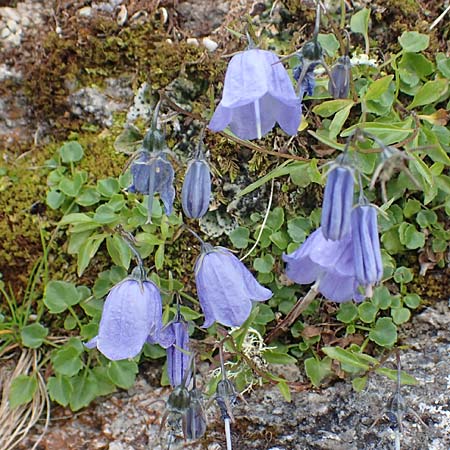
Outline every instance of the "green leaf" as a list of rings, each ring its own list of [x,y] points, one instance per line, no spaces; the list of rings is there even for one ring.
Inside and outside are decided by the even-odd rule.
[[[403,50],[407,52],[411,52],[415,53],[420,52],[428,48],[429,44],[429,35],[422,34],[418,32],[414,31],[404,31],[398,40]]]
[[[323,347],[322,350],[325,354],[331,358],[336,360],[342,363],[359,369],[365,370],[369,370],[372,361],[371,357],[367,358],[370,355],[365,355],[354,353],[348,350],[343,349],[339,347]],[[377,362],[373,357],[373,361]]]
[[[374,294],[372,300],[373,305],[382,310],[384,310],[388,309],[391,305],[392,298],[391,297],[389,290],[384,286],[379,286],[374,289]]]
[[[125,241],[121,236],[117,235],[107,237],[106,242],[107,250],[112,260],[115,265],[120,266],[128,270],[130,265],[131,259],[131,251],[129,247]]]
[[[268,273],[272,271],[274,260],[273,256],[270,254],[266,254],[261,257],[255,258],[254,263],[253,261],[253,266],[255,270],[261,273]]]
[[[101,235],[96,234],[88,239],[85,243],[80,246],[78,254],[77,265],[77,273],[79,277],[81,276],[89,264],[92,258],[94,257],[98,250],[105,237],[104,233]]]
[[[294,242],[299,243],[303,243],[306,238],[307,234],[309,230],[309,225],[306,219],[305,219],[299,217],[289,220],[287,224],[287,230],[289,235]]]
[[[100,224],[111,224],[117,221],[118,217],[115,213],[113,209],[108,205],[102,204],[104,205],[101,205],[97,208],[93,218],[94,221]]]
[[[344,323],[350,323],[354,321],[358,315],[358,309],[354,303],[350,302],[340,303],[339,311],[337,315],[337,319]]]
[[[202,314],[186,306],[180,306],[180,312],[186,321],[196,320],[202,316]]]
[[[389,75],[378,79],[371,84],[363,98],[367,101],[370,100],[376,100],[384,94],[388,89],[394,77],[393,75]]]
[[[135,381],[136,375],[138,372],[138,368],[137,364],[133,361],[129,360],[122,360],[118,361],[111,361],[107,369],[107,374],[111,381],[116,385],[124,389],[128,389],[132,387]]]
[[[403,324],[409,320],[411,316],[411,312],[408,308],[400,307],[398,308],[392,308],[391,311],[391,315],[394,322],[397,325]]]
[[[403,297],[403,301],[408,307],[413,309],[417,308],[420,304],[421,303],[421,299],[419,295],[417,294],[408,294]]]
[[[155,266],[157,270],[161,270],[164,266],[164,260],[165,248],[164,244],[160,244],[162,245],[159,245],[155,254]]]
[[[143,348],[143,352],[145,356],[150,358],[153,359],[158,359],[166,356],[166,350],[160,346],[156,344],[150,344],[146,343]]]
[[[10,389],[8,397],[10,408],[13,409],[21,405],[29,403],[33,398],[38,386],[36,376],[28,375],[19,375],[13,379]]]
[[[284,398],[287,402],[291,402],[291,395],[288,383],[284,381],[279,380],[281,381],[278,381],[277,386],[280,392],[283,396]]]
[[[394,273],[394,280],[398,283],[408,283],[412,281],[413,279],[413,274],[412,270],[406,267],[402,266],[398,267]]]
[[[258,314],[254,320],[254,323],[264,325],[270,322],[275,319],[275,315],[271,307],[265,304],[259,302],[258,307]]]
[[[233,230],[229,235],[231,241],[234,247],[238,249],[242,249],[247,247],[249,243],[250,232],[249,229],[244,227],[239,226]]]
[[[420,202],[414,199],[408,199],[403,209],[404,217],[409,218],[416,214],[417,212],[421,210],[421,206]]]
[[[308,172],[309,164],[304,164],[293,167],[289,175],[290,175],[291,180],[295,185],[300,187],[303,188],[307,186],[311,183],[311,179]]]
[[[65,407],[68,405],[73,392],[73,388],[69,378],[68,378],[59,374],[54,377],[50,377],[47,382],[47,389],[50,396],[51,400],[56,402],[60,404]]]
[[[274,364],[295,364],[297,361],[297,359],[288,354],[284,353],[274,350],[265,350],[262,355],[265,360],[269,363]]]
[[[385,368],[379,368],[374,371],[377,373],[383,375],[387,377],[391,380],[393,381],[397,381],[398,374],[397,370]],[[404,371],[401,371],[400,376],[400,380],[402,385],[415,385],[419,384],[418,380]]]
[[[52,209],[57,210],[64,202],[65,198],[66,198],[64,194],[59,191],[55,190],[50,190],[47,194],[46,198],[46,202],[48,206]]]
[[[270,239],[280,250],[284,250],[286,249],[288,244],[289,244],[289,237],[286,231],[282,230],[280,230],[275,233],[271,234]]]
[[[330,147],[339,150],[344,150],[345,145],[339,143],[334,140],[329,138],[329,137],[319,133],[313,132],[315,131],[308,130],[308,133],[318,140],[320,142],[321,142]]]
[[[450,79],[450,58],[448,57],[443,53],[438,53],[436,56],[436,61],[438,70],[447,78]]]
[[[270,172],[264,176],[260,178],[255,182],[249,185],[238,193],[236,196],[238,198],[244,196],[260,187],[266,183],[266,182],[278,177],[287,175],[290,173],[291,167],[299,163],[293,163],[290,161],[286,161]]]
[[[355,391],[359,393],[360,392],[365,388],[367,384],[368,378],[367,376],[362,376],[364,377],[356,377],[352,379],[352,386]]]
[[[83,183],[83,177],[81,173],[76,173],[73,178],[63,177],[59,183],[58,187],[61,192],[69,197],[76,197],[80,193]]]
[[[414,132],[413,128],[410,127],[411,123],[409,122],[385,123],[369,122],[364,125],[364,130],[376,136],[387,145],[391,145],[404,139]],[[359,123],[344,130],[341,134],[342,137],[348,137],[353,133],[355,129],[361,127]]]
[[[362,321],[366,323],[373,323],[375,320],[376,315],[378,311],[378,309],[373,303],[369,302],[365,302],[358,306],[358,310],[359,316],[361,320]]]
[[[336,138],[339,133],[341,132],[342,128],[347,120],[351,110],[353,106],[353,102],[345,108],[338,112],[336,114],[331,123],[329,127],[329,135],[332,139]]]
[[[82,159],[84,154],[82,146],[76,141],[66,142],[59,150],[59,153],[61,157],[62,162],[65,163],[76,162]]]
[[[442,96],[446,94],[448,90],[448,79],[436,79],[438,80],[433,80],[426,83],[419,89],[415,96],[413,100],[407,108],[407,109],[411,109],[420,106],[425,105],[429,105],[439,100]]]
[[[47,285],[44,296],[44,304],[46,305],[50,312],[55,314],[60,313],[67,309],[68,306],[72,306],[78,303],[80,299],[79,293],[73,284],[63,281],[55,281],[51,280]]]
[[[376,323],[374,328],[369,332],[369,339],[375,342],[379,345],[385,347],[392,347],[396,343],[397,339],[397,329],[391,318],[383,317],[378,319]]]
[[[48,334],[48,329],[42,325],[38,323],[34,323],[24,327],[21,331],[21,336],[22,342],[25,347],[33,348],[37,348],[41,346],[45,338]]]
[[[71,378],[72,389],[73,389],[70,401],[70,407],[73,411],[77,411],[84,407],[88,406],[91,401],[94,400],[97,395],[96,388],[97,387],[91,378],[89,378],[83,374]]]
[[[399,236],[400,242],[404,245],[409,249],[416,249],[424,247],[425,243],[425,237],[424,233],[417,231],[414,225],[403,222],[399,228]]]
[[[82,361],[80,357],[81,351],[73,346],[67,344],[57,350],[52,352],[51,359],[54,368],[57,373],[61,375],[71,376],[75,375],[82,369],[83,365]]]
[[[356,13],[351,17],[350,26],[352,32],[363,34],[365,36],[367,36],[369,23],[370,14],[370,10],[365,7]]]
[[[331,359],[328,357],[323,358],[322,360],[312,357],[308,358],[304,361],[305,371],[308,377],[312,383],[315,387],[319,387],[322,380],[331,374]]]
[[[438,216],[437,215],[434,211],[430,210],[423,210],[418,213],[416,219],[417,223],[419,224],[421,228],[430,228],[431,225],[435,225],[436,224],[438,220]]]
[[[322,117],[329,117],[337,112],[349,107],[353,106],[354,104],[353,100],[349,99],[337,99],[325,101],[315,106],[312,111],[316,114]]]
[[[115,178],[111,178],[111,177],[106,179],[98,181],[97,184],[97,191],[103,196],[109,198],[120,190],[120,186],[118,180]]]
[[[98,193],[96,189],[89,187],[84,187],[81,191],[76,198],[76,201],[79,205],[84,206],[90,206],[95,204],[99,201],[101,197],[99,193]]]
[[[270,229],[274,231],[278,231],[281,227],[284,221],[284,212],[283,208],[279,207],[275,207],[269,214],[266,222],[266,226],[270,228]]]
[[[89,371],[88,381],[93,382],[96,388],[96,396],[108,395],[111,393],[116,391],[116,386],[111,381],[108,376],[107,372],[107,368],[102,366],[97,366]]]
[[[327,34],[319,33],[318,36],[318,41],[322,47],[326,52],[328,56],[333,57],[336,53],[339,48],[339,42],[333,33]]]

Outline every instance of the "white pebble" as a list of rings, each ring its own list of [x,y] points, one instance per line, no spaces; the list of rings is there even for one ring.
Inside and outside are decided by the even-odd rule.
[[[7,26],[12,33],[15,33],[18,29],[18,23],[15,21],[11,19],[8,19],[6,25],[7,23]]]
[[[82,17],[88,18],[92,16],[92,8],[88,6],[84,7],[82,7],[82,8],[78,10],[78,14],[81,18]]]
[[[199,44],[199,41],[195,38],[187,38],[186,42],[188,43],[186,44],[197,46],[198,48]]]
[[[214,52],[218,47],[218,43],[211,39],[207,37],[206,37],[202,39],[202,43],[206,49],[210,52]]]
[[[121,5],[117,16],[117,22],[119,26],[123,26],[126,22],[128,17],[128,13],[127,8],[123,5]]]
[[[2,7],[4,8],[0,8],[0,13],[4,18],[9,19],[10,19],[16,22],[20,22],[21,17],[20,16],[16,9],[9,7]]]
[[[7,38],[11,33],[11,31],[6,27],[2,29],[1,28],[0,34],[0,38],[3,39]]]

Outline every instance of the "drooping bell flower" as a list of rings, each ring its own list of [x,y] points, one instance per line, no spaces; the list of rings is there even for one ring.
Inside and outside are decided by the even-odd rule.
[[[368,204],[363,204],[355,208],[352,213],[351,218],[353,249],[353,255],[355,267],[356,278],[359,284],[366,288],[366,295],[370,297],[373,285],[381,281],[383,273],[383,269],[380,246],[377,222],[377,213],[376,208]]]
[[[138,157],[133,162],[131,166],[131,172],[133,181],[129,189],[132,192],[138,192],[148,196],[148,222],[151,223],[151,219],[154,195],[158,192],[164,205],[165,213],[169,216],[172,211],[175,194],[175,190],[173,186],[174,176],[174,170],[168,159],[169,150],[166,145],[164,135],[162,131],[158,129],[157,124],[160,101],[155,108],[153,115],[152,124],[144,138],[142,148],[138,153]]]
[[[231,59],[226,72],[222,98],[209,124],[209,128],[213,131],[220,131],[229,126],[231,131],[241,139],[259,139],[271,131],[276,122],[289,135],[296,135],[301,119],[301,103],[295,93],[292,83],[286,70],[276,55],[269,51],[252,48],[237,54]]]
[[[188,325],[178,313],[176,318],[162,329],[158,342],[167,352],[167,372],[170,383],[174,388],[182,383],[186,378],[186,386],[189,385],[191,365],[189,346],[189,340]]]
[[[243,263],[227,249],[220,247],[213,247],[208,244],[204,244],[200,255],[195,266],[195,276],[198,296],[205,318],[203,327],[207,328],[217,321],[223,325],[237,327],[242,325],[249,316],[252,308],[252,301],[265,301],[272,297],[272,291],[260,285]]]
[[[364,298],[359,293],[355,270],[352,239],[351,233],[346,234],[342,239],[337,241],[327,240],[322,233],[322,228],[317,228],[298,249],[288,255],[284,254],[282,259],[287,263],[286,270],[287,277],[299,284],[307,284],[316,283],[318,291],[329,300],[337,302],[343,302],[353,300],[360,301]]]
[[[166,215],[171,215],[173,207],[173,203],[175,196],[175,190],[173,186],[174,174],[174,170],[167,158],[167,154],[163,151],[153,154],[143,150],[137,160],[132,163],[131,170],[133,178],[132,190],[148,195],[148,220],[151,224],[151,216],[152,212],[154,195],[159,192],[160,197],[163,202]]]
[[[96,348],[110,360],[119,360],[136,357],[149,336],[152,340],[157,340],[162,327],[162,302],[158,287],[152,282],[147,279],[143,279],[135,269],[132,275],[113,287],[108,294],[104,305],[100,322],[98,335],[85,344],[88,348]]]
[[[211,194],[211,178],[209,166],[205,158],[202,146],[202,142],[200,141],[196,152],[193,159],[189,162],[182,189],[182,205],[184,213],[190,218],[197,219],[202,217],[208,211]]]
[[[342,239],[350,230],[350,220],[353,202],[354,185],[354,181],[352,169],[346,162],[346,155],[344,154],[337,158],[335,163],[327,176],[322,209],[321,224],[322,232],[324,237],[334,241]]]
[[[331,96],[335,99],[343,99],[348,98],[350,88],[351,72],[351,62],[349,56],[343,56],[338,59],[337,63],[333,66],[328,86],[328,90]]]

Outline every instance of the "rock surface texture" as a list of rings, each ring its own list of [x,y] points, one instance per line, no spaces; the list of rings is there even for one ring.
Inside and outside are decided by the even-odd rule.
[[[340,381],[316,391],[292,393],[292,403],[285,402],[276,387],[263,386],[245,397],[247,404],[240,402],[235,409],[236,422],[233,427],[234,450],[389,450],[394,448],[394,435],[386,415],[388,402],[395,389],[395,383],[376,374],[369,378],[368,386],[359,394],[354,391],[349,380]],[[417,314],[404,330],[400,343],[406,347],[401,356],[402,368],[419,381],[417,386],[403,386],[401,391],[408,410],[403,421],[403,432],[401,436],[401,448],[405,450],[448,450],[450,446],[450,410],[448,400],[450,384],[450,312],[447,302],[441,301]],[[69,418],[63,418],[71,412],[58,410],[38,448],[44,450],[92,450],[96,449],[123,450],[163,450],[167,431],[158,432],[165,407],[161,400],[167,399],[168,391],[158,386],[159,368],[145,367],[134,387],[128,391],[115,394]],[[214,405],[208,409],[209,426],[206,437],[202,441],[184,446],[181,437],[173,448],[188,448],[200,450],[218,450],[226,448],[220,418]],[[20,448],[24,450],[31,448],[43,428],[39,425]],[[299,379],[302,373],[293,365],[287,375]],[[395,363],[391,357],[385,367],[394,367]]]

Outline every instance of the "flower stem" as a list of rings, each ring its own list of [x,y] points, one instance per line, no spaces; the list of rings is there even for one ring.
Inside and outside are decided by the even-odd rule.
[[[315,283],[304,297],[299,299],[291,310],[283,320],[279,323],[276,326],[265,338],[265,343],[269,343],[275,339],[278,335],[286,331],[293,325],[300,315],[311,303],[314,300],[318,293],[316,289],[316,285]]]
[[[225,432],[226,440],[227,450],[232,450],[231,431],[230,420],[229,418],[225,418],[224,420],[225,426]]]

